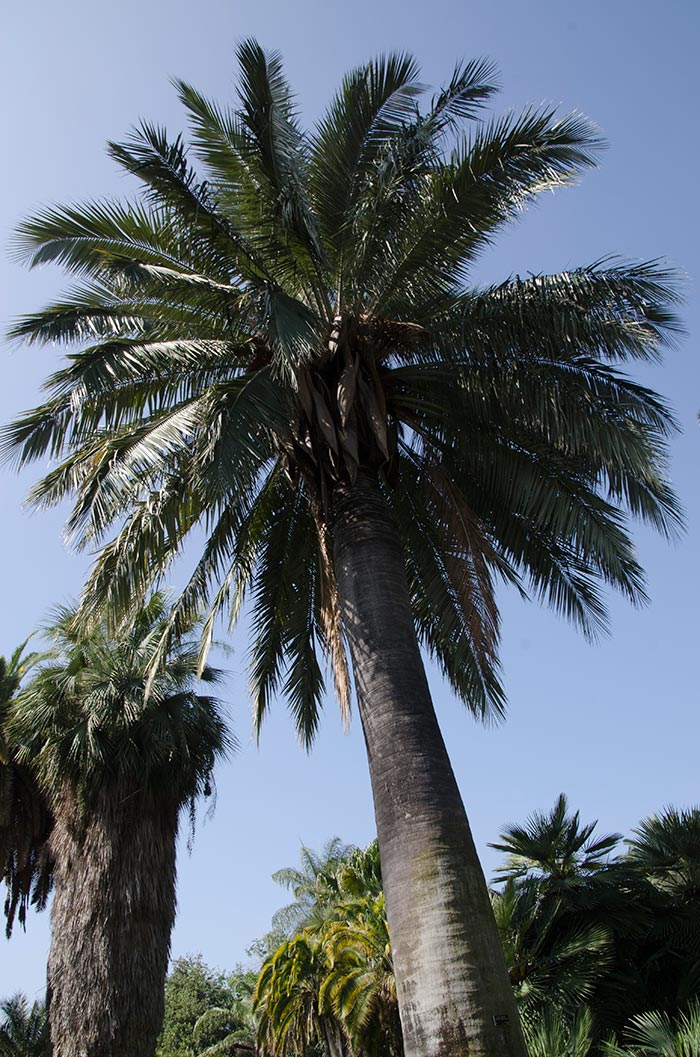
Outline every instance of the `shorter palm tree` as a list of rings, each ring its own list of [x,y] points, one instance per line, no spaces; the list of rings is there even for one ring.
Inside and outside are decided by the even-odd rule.
[[[163,992],[175,906],[175,854],[180,810],[188,804],[192,818],[197,797],[209,791],[213,766],[231,745],[216,699],[197,692],[197,645],[189,639],[176,642],[153,676],[152,661],[168,610],[165,596],[156,593],[135,617],[129,630],[112,639],[103,625],[86,636],[76,629],[73,609],[61,608],[47,631],[54,656],[40,665],[29,683],[18,693],[8,722],[18,761],[33,773],[54,817],[49,842],[54,864],[55,895],[52,911],[52,937],[48,968],[51,1040],[55,1057],[152,1057],[163,1014]],[[206,667],[201,676],[206,683],[217,683],[221,673]]]
[[[364,849],[341,846],[336,837],[320,854],[304,848],[300,877],[316,881],[311,887],[304,885],[306,918],[302,931],[282,943],[263,964],[254,995],[254,1009],[258,1016],[258,1042],[262,1052],[283,1055],[319,1053],[331,1057],[403,1057],[403,1044],[390,939],[387,921],[377,840]],[[279,876],[296,876],[296,871],[281,871]]]
[[[545,1009],[557,1009],[566,1014],[572,1014],[590,999],[596,985],[611,967],[613,956],[612,935],[605,928],[568,912],[562,900],[546,898],[532,880],[518,884],[510,878],[501,891],[492,893],[493,908],[511,982],[523,1022],[538,1020]]]
[[[346,1057],[349,1053],[342,1028],[335,1017],[321,1013],[319,1006],[319,993],[328,968],[320,940],[307,932],[285,942],[263,964],[255,990],[253,1009],[258,1018],[258,1047],[263,1054],[292,1055],[319,1052],[328,1057]]]
[[[319,936],[328,968],[319,992],[319,1008],[325,1014],[331,1013],[342,1026],[353,1054],[361,1054],[365,1057],[403,1057],[403,1042],[399,1016],[396,986],[384,897],[383,893],[376,897],[357,899],[348,905],[348,912],[344,919],[326,923]]]

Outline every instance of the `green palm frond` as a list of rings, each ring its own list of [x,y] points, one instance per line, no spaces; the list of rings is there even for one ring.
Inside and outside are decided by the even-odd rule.
[[[48,1027],[47,1010],[42,1002],[34,1002],[30,1005],[26,997],[20,993],[0,1003],[0,1009],[3,1019],[0,1023],[0,1057],[43,1057],[47,1050],[48,1042]]]
[[[573,1019],[566,1018],[557,1010],[547,1009],[537,1018],[524,1020],[523,1026],[530,1057],[587,1057],[593,1045],[593,1018],[589,1009],[583,1006]]]
[[[53,861],[47,844],[53,822],[51,813],[31,770],[17,759],[18,746],[12,731],[10,719],[22,683],[46,657],[46,653],[37,651],[25,652],[29,640],[25,640],[12,654],[8,661],[0,656],[0,881],[4,881],[6,888],[4,908],[7,937],[11,935],[15,920],[25,927],[27,911],[30,905],[39,910],[44,910],[53,882]]]
[[[562,792],[557,799],[551,812],[547,814],[535,812],[523,826],[511,825],[501,834],[500,841],[488,845],[508,855],[505,864],[496,870],[503,879],[540,878],[551,884],[569,879],[580,880],[602,869],[621,840],[621,834],[612,834],[601,837],[593,837],[597,822],[581,825],[579,811],[570,815],[567,797]]]
[[[626,861],[635,869],[643,873],[663,891],[685,903],[694,904],[700,895],[700,809],[696,807],[687,809],[667,807],[659,814],[643,820],[633,832],[634,836],[624,842],[629,846]]]
[[[691,1004],[686,1011],[680,1013],[675,1022],[665,1013],[653,1011],[641,1014],[633,1018],[625,1032],[624,1045],[611,1044],[605,1048],[606,1057],[668,1057],[696,1057],[700,1049],[700,1004],[696,1001]]]

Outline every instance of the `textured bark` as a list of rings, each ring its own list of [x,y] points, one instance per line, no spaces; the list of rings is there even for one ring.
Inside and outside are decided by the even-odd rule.
[[[164,987],[175,908],[175,860],[178,806],[157,804],[151,797],[121,795],[117,789],[107,789],[94,798],[83,815],[72,793],[67,792],[57,805],[51,842],[55,863],[55,894],[52,912],[52,937],[48,966],[52,1057],[153,1057],[163,1015]]]
[[[406,1057],[527,1057],[488,893],[463,805],[436,718],[414,628],[401,545],[393,516],[373,478],[361,474],[353,487],[338,488],[334,497],[335,564],[344,628],[348,638],[370,772]]]

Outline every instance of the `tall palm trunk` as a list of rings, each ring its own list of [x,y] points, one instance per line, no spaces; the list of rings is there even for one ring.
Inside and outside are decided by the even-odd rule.
[[[344,627],[350,646],[359,707],[368,756],[406,1057],[527,1057],[485,882],[463,805],[436,718],[414,628],[401,545],[394,518],[373,477],[360,474],[354,487],[338,487],[334,496],[335,563]]]
[[[52,936],[48,967],[48,985],[51,998],[49,1015],[53,1057],[153,1057],[163,1015],[164,986],[175,907],[175,863],[178,805],[157,803],[153,797],[112,788],[102,790],[83,813],[72,790],[67,790],[55,808],[55,825],[51,840],[55,864],[55,896],[52,911]]]

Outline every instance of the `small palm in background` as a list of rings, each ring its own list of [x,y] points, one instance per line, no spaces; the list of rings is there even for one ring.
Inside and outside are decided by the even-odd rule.
[[[332,848],[336,853],[341,846],[336,839],[328,844],[320,857],[304,848],[301,863],[325,861],[327,865],[323,883],[316,888],[317,908],[307,905],[306,923],[300,933],[283,941],[264,963],[255,992],[254,1008],[258,1017],[258,1042],[263,1053],[295,1054],[311,1048],[332,1055],[361,1054],[365,1057],[402,1057],[403,1048],[393,964],[383,893],[377,840],[361,850],[347,845],[330,873],[327,852]]]
[[[35,1002],[30,1005],[25,996],[18,994],[13,997],[0,1003],[0,1057],[46,1057],[48,1050],[48,1026],[46,1009],[43,1003]]]

